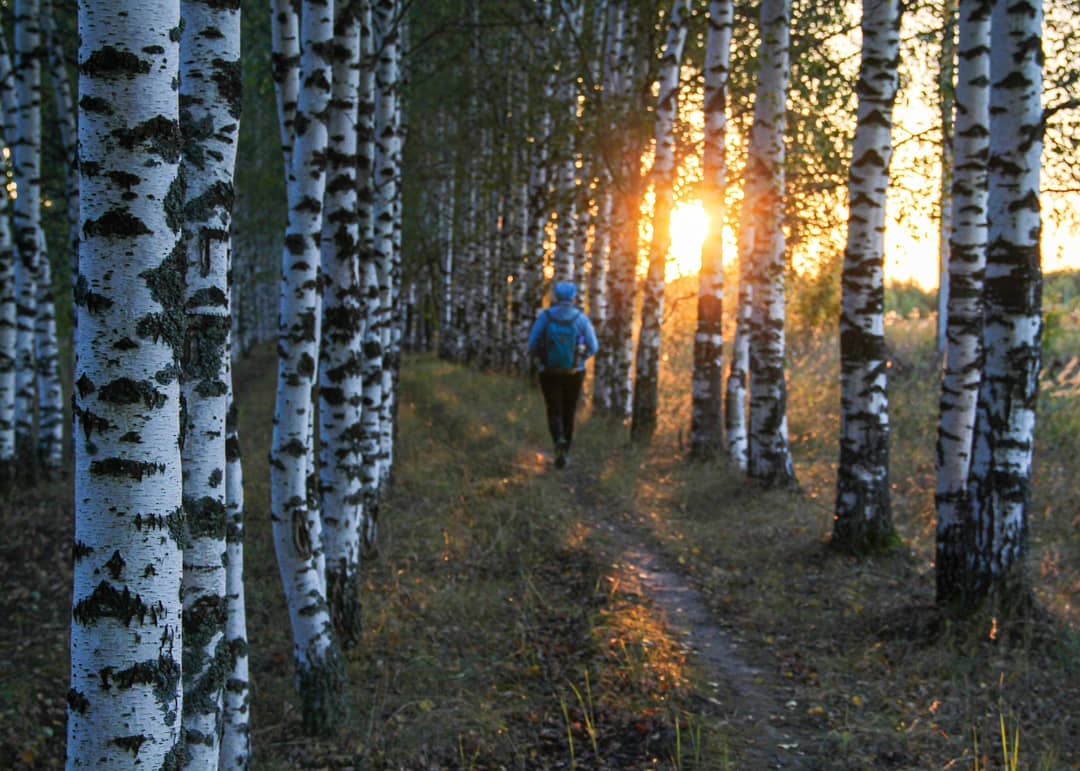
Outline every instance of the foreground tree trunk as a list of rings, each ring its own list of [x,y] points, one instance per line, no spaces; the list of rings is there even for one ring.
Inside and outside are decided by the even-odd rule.
[[[304,84],[299,94],[287,190],[289,210],[283,257],[283,275],[280,298],[278,383],[271,453],[271,501],[275,548],[292,624],[298,692],[301,698],[304,731],[314,734],[327,733],[345,718],[346,703],[343,665],[325,599],[323,579],[315,555],[321,548],[320,524],[310,505],[308,485],[312,411],[318,352],[316,298],[325,173],[322,161],[327,149],[326,114],[330,99],[331,69],[327,57],[333,41],[333,2],[304,1],[301,32],[302,46],[300,82]]]
[[[327,600],[341,644],[348,649],[358,641],[360,630],[360,559],[363,505],[361,434],[363,413],[362,388],[364,313],[359,264],[359,231],[357,219],[357,114],[361,66],[369,66],[371,30],[360,27],[360,2],[337,2],[333,71],[333,98],[331,103],[326,208],[321,245],[323,313],[320,365],[320,489],[322,493],[323,539],[326,557]]]
[[[184,692],[183,731],[188,769],[215,768],[219,759],[225,680],[228,675],[230,655],[225,637],[228,612],[226,564],[227,500],[226,422],[229,388],[229,312],[230,230],[240,105],[240,7],[201,0],[181,0],[181,131],[184,143],[183,166],[185,180],[184,219],[186,263],[185,301],[186,333],[182,375],[185,423],[182,427],[183,493],[187,527],[182,592],[184,607]]]
[[[951,604],[962,595],[966,554],[963,515],[980,378],[982,319],[982,284],[986,258],[987,232],[987,158],[989,150],[990,26],[992,0],[961,0],[959,8],[959,59],[956,98],[957,115],[953,142],[955,166],[951,196],[953,224],[948,272],[947,342],[937,441],[936,526],[935,572],[938,604]]]
[[[709,7],[709,26],[706,45],[704,110],[706,127],[703,161],[703,200],[710,219],[709,233],[703,246],[699,282],[697,327],[694,342],[694,365],[692,381],[691,452],[694,457],[705,459],[714,457],[721,448],[723,423],[722,315],[724,279],[723,229],[726,223],[725,197],[727,182],[726,136],[727,87],[733,12],[730,0],[711,0]]]
[[[674,203],[674,123],[677,113],[681,63],[690,11],[688,0],[674,0],[662,59],[655,131],[656,149],[652,172],[655,194],[653,217],[653,235],[650,247],[648,269],[643,295],[641,330],[637,347],[631,423],[631,438],[637,441],[648,441],[656,430],[661,329],[667,257],[671,242],[670,218]]]
[[[742,216],[753,216],[753,255],[749,262],[754,301],[749,326],[750,398],[747,473],[768,485],[781,485],[795,482],[789,446],[786,409],[785,354],[785,239],[783,229],[785,184],[784,166],[785,152],[783,140],[786,117],[786,98],[790,74],[789,47],[790,0],[763,0],[761,7],[761,66],[747,161],[748,189],[753,192],[749,212],[744,208]]]
[[[858,116],[849,180],[849,224],[842,276],[842,307],[840,325],[841,379],[841,433],[833,543],[843,549],[859,553],[887,547],[895,537],[890,512],[888,462],[889,422],[887,387],[888,354],[885,346],[883,276],[885,209],[891,153],[892,112],[898,83],[899,33],[900,14],[897,0],[867,0],[862,13],[863,45],[858,89],[859,99]]]
[[[178,101],[177,97],[179,0],[82,0],[79,5],[80,118],[79,125],[82,245],[77,290],[79,322],[75,340],[75,528],[71,642],[71,688],[68,695],[67,763],[69,768],[177,768],[181,755],[181,487],[178,365],[181,344],[183,259],[179,236],[180,208]]]
[[[966,606],[973,607],[989,596],[1005,602],[1006,612],[1013,601],[1026,601],[1028,589],[1022,571],[1028,529],[1027,510],[1030,499],[1031,463],[1041,346],[1042,321],[1041,310],[1042,282],[1040,246],[1041,220],[1039,189],[1042,142],[1042,67],[1041,34],[1043,16],[1041,0],[999,1],[994,4],[991,24],[989,189],[988,206],[989,232],[984,296],[983,371],[978,398],[968,491]]]

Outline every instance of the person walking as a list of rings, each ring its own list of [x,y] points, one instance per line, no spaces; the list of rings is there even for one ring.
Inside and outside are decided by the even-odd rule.
[[[575,414],[585,374],[585,361],[597,353],[598,343],[592,323],[584,313],[575,306],[576,288],[572,282],[559,282],[554,285],[552,305],[540,312],[532,327],[528,340],[529,353],[538,363],[540,384],[545,403],[549,428],[555,449],[555,466],[560,469],[565,467],[573,436]]]

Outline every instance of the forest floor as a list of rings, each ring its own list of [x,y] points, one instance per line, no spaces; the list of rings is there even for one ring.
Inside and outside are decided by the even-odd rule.
[[[253,689],[254,768],[909,769],[1003,769],[1002,747],[1019,747],[1019,768],[1080,769],[1080,637],[1072,611],[1076,591],[1075,490],[1064,471],[1040,470],[1064,477],[1055,500],[1035,502],[1040,531],[1031,556],[1041,612],[1009,627],[988,615],[959,625],[934,611],[923,518],[904,514],[908,492],[926,484],[925,461],[896,457],[896,505],[904,549],[859,561],[828,549],[827,478],[812,453],[831,452],[830,439],[804,428],[820,418],[810,397],[793,417],[793,434],[806,459],[799,467],[802,490],[764,491],[718,464],[689,463],[680,444],[685,404],[664,412],[657,439],[648,448],[628,445],[623,424],[584,414],[569,468],[552,469],[538,388],[518,378],[481,373],[425,357],[410,357],[404,367],[395,478],[381,509],[378,553],[367,556],[364,589],[364,634],[348,656],[354,716],[332,739],[304,739],[292,687],[292,645],[270,535],[267,451],[276,359],[268,345],[240,364],[237,374],[248,511],[246,566]],[[70,599],[71,485],[56,483],[25,486],[0,504],[0,768],[52,768],[62,766]],[[926,376],[897,351],[914,384]],[[805,377],[814,367],[809,358],[794,362]]]

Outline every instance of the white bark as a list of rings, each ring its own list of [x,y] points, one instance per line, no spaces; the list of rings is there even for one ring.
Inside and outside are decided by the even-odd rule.
[[[312,395],[317,369],[317,285],[325,174],[322,164],[314,162],[325,154],[328,138],[325,116],[330,97],[331,71],[327,56],[333,37],[333,2],[305,0],[302,13],[300,90],[295,119],[295,130],[287,190],[289,211],[283,256],[283,277],[280,296],[278,384],[271,454],[271,502],[275,549],[289,609],[305,731],[322,734],[340,722],[344,702],[342,665],[323,591],[324,579],[319,573],[316,557],[321,548],[320,524],[309,503],[309,459],[311,455]]]
[[[0,193],[0,489],[8,485],[15,470],[15,449],[16,325],[17,321],[15,283],[17,257],[11,229],[11,213],[10,198],[6,186]],[[0,34],[0,130],[0,147],[10,148],[15,136],[16,105],[12,70],[4,36]]]
[[[370,51],[370,28],[365,30],[363,43],[357,3],[339,2],[336,15],[332,98],[329,129],[328,177],[321,249],[323,285],[320,372],[320,488],[322,495],[323,540],[326,562],[328,603],[341,644],[347,648],[357,642],[360,629],[359,577],[363,506],[361,429],[364,313],[358,249],[359,229],[357,218],[357,115],[362,51]]]
[[[35,400],[35,323],[41,260],[45,258],[44,244],[40,242],[41,176],[41,128],[39,3],[35,0],[20,0],[15,5],[15,50],[14,73],[16,104],[15,133],[12,150],[12,164],[17,192],[13,214],[14,236],[18,258],[16,273],[17,326],[16,381],[16,451],[27,469],[34,469],[33,419]]]
[[[648,268],[643,295],[641,327],[636,356],[631,431],[632,438],[644,440],[650,439],[656,427],[662,318],[667,257],[671,242],[670,217],[674,204],[674,125],[677,114],[681,63],[690,12],[689,0],[674,0],[660,67],[659,89],[654,132],[655,142],[655,156],[651,173],[655,191],[652,240],[650,245]]]
[[[841,422],[834,541],[846,549],[861,551],[887,546],[893,535],[889,495],[889,408],[887,390],[888,355],[884,335],[884,290],[883,283],[885,207],[892,147],[892,112],[898,84],[900,10],[898,0],[869,0],[864,4],[862,21],[863,41],[858,91],[859,99],[857,122],[849,179],[849,222],[841,283],[842,287],[840,330],[841,364]]]
[[[1041,308],[1042,280],[1040,254],[1041,217],[1039,195],[1042,142],[1042,70],[1041,33],[1043,12],[1041,0],[999,1],[994,4],[991,24],[989,193],[988,198],[989,232],[984,296],[983,373],[979,393],[968,490],[970,510],[967,539],[967,598],[972,604],[990,593],[1005,593],[1023,586],[1022,567],[1028,528],[1027,510],[1030,499],[1032,449],[1040,362],[1042,325]]]
[[[36,303],[37,308],[34,319],[34,350],[37,382],[38,426],[37,456],[40,467],[47,476],[57,474],[62,466],[63,454],[63,396],[59,370],[59,359],[51,267],[48,259],[43,250],[38,268],[38,277]],[[36,242],[44,246],[44,232],[38,224]]]
[[[186,183],[184,205],[186,342],[183,361],[182,392],[185,406],[183,432],[183,493],[187,527],[182,588],[184,608],[184,702],[183,729],[188,769],[215,768],[219,759],[225,681],[229,667],[229,649],[224,636],[228,613],[226,564],[226,418],[228,409],[230,308],[228,277],[230,269],[230,231],[240,103],[240,10],[198,0],[181,0],[181,131],[184,142],[183,166]]]
[[[182,312],[179,218],[178,42],[173,33],[180,21],[178,0],[82,0],[79,5],[81,245],[75,383],[75,547],[67,758],[68,768],[175,767],[180,754],[181,668],[181,472],[179,438],[178,334]]]
[[[962,512],[968,476],[980,376],[982,317],[982,277],[985,269],[987,238],[987,156],[989,151],[990,23],[992,0],[961,0],[959,11],[959,57],[956,97],[957,114],[953,142],[955,167],[951,195],[952,211],[951,254],[944,288],[949,298],[946,331],[947,343],[938,428],[936,498],[937,529],[935,566],[939,601],[946,601],[961,591],[964,555]]]
[[[711,0],[709,7],[708,30],[706,46],[704,109],[705,113],[705,143],[703,157],[703,201],[710,220],[709,231],[703,245],[699,281],[697,326],[694,343],[694,367],[692,381],[691,449],[696,456],[706,458],[714,456],[722,446],[723,426],[722,314],[724,281],[723,229],[727,220],[725,200],[727,180],[726,139],[726,108],[733,12],[731,0]]]

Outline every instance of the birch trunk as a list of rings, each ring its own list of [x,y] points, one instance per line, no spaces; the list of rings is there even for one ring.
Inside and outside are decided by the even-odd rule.
[[[13,480],[16,464],[15,408],[17,319],[16,302],[16,266],[17,256],[11,228],[11,214],[10,197],[5,186],[0,192],[0,491],[6,490]],[[0,34],[0,127],[2,131],[0,145],[10,150],[15,134],[16,104],[12,69],[4,35]]]
[[[689,0],[675,0],[662,56],[655,132],[656,152],[651,174],[655,192],[652,241],[650,245],[648,269],[643,295],[641,328],[636,355],[631,421],[631,438],[636,441],[649,441],[656,429],[662,316],[666,263],[671,241],[670,218],[674,202],[674,124],[677,114],[680,70],[690,11]]]
[[[178,0],[117,0],[111,3],[83,0],[79,3],[81,252],[77,291],[79,321],[75,339],[75,530],[71,641],[71,688],[68,695],[67,767],[176,767],[181,759],[181,617],[182,527],[178,365],[183,321],[181,222],[180,137],[178,122]]]
[[[752,283],[751,261],[756,230],[750,203],[753,197],[753,182],[748,173],[744,173],[743,199],[738,238],[739,286],[731,361],[726,385],[724,410],[727,454],[732,463],[741,471],[745,472],[748,468],[748,451],[747,394],[749,382],[750,356],[750,323],[753,305],[754,289]]]
[[[991,23],[989,179],[988,210],[989,227],[984,296],[983,371],[979,392],[968,486],[967,559],[966,605],[973,606],[990,595],[1004,601],[1027,599],[1023,565],[1028,527],[1027,511],[1031,493],[1031,464],[1041,347],[1042,320],[1041,311],[1042,279],[1040,253],[1041,218],[1039,193],[1042,140],[1042,64],[1041,35],[1043,12],[1041,0],[1007,3],[1000,0],[994,4]]]
[[[733,12],[731,0],[710,0],[706,50],[704,108],[705,112],[705,139],[703,161],[703,200],[710,219],[709,231],[703,246],[699,282],[697,327],[694,342],[694,365],[692,381],[691,452],[697,458],[713,458],[722,447],[723,412],[722,317],[724,278],[723,230],[726,220],[725,198],[727,181],[726,138],[726,108]]]
[[[35,409],[35,333],[40,265],[45,253],[40,238],[41,178],[41,132],[39,3],[35,0],[19,0],[15,5],[15,50],[14,73],[16,104],[16,129],[12,151],[12,163],[17,193],[14,204],[14,237],[18,258],[16,275],[17,329],[16,378],[16,448],[23,470],[32,476],[36,467],[33,417]]]
[[[790,3],[786,0],[763,0],[761,7],[762,41],[753,126],[749,143],[746,175],[753,181],[741,216],[752,217],[753,250],[748,266],[754,300],[748,324],[749,348],[749,423],[747,461],[747,474],[769,486],[789,484],[795,481],[788,441],[784,361],[785,353],[785,298],[784,294],[785,240],[783,229],[785,188],[783,135],[786,118],[786,101],[790,70],[789,59]]]
[[[897,87],[900,12],[897,0],[875,0],[864,5],[862,21],[863,43],[858,89],[859,98],[858,115],[849,180],[849,223],[842,275],[842,301],[840,327],[841,383],[841,430],[833,543],[841,548],[858,553],[888,547],[895,538],[889,502],[889,412],[887,390],[888,355],[884,339],[883,278],[885,210],[892,145],[892,113]]]
[[[955,165],[956,80],[957,70],[957,30],[958,0],[945,0],[943,11],[944,15],[940,59],[939,86],[940,113],[942,125],[941,183],[939,237],[939,284],[937,300],[936,343],[938,355],[944,357],[946,349],[949,302],[949,279],[954,211],[952,204],[952,194]]]
[[[300,20],[297,0],[272,0],[271,42],[272,48],[271,61],[282,151],[286,177],[290,173],[295,135],[295,118],[300,89],[300,65],[301,55]]]
[[[184,611],[184,694],[183,731],[188,769],[214,768],[219,761],[225,680],[228,673],[229,649],[225,636],[228,611],[226,564],[227,545],[226,418],[228,412],[230,307],[229,301],[230,231],[240,106],[240,4],[181,0],[182,29],[180,44],[180,125],[183,142],[185,277],[186,333],[181,384],[184,405],[183,444],[183,496],[187,527],[182,588]]]
[[[384,486],[389,479],[393,450],[394,381],[395,358],[395,254],[396,206],[399,194],[400,165],[400,147],[397,122],[397,106],[399,83],[398,5],[396,0],[376,0],[374,16],[379,52],[376,64],[376,82],[377,96],[375,118],[375,251],[379,285],[378,330],[380,336],[383,361],[379,413],[379,486]]]
[[[227,360],[227,394],[225,491],[226,495],[226,614],[225,635],[226,659],[222,733],[219,766],[228,771],[243,771],[249,767],[251,759],[250,682],[244,582],[244,534],[245,522],[242,463],[238,432],[238,419],[232,382],[231,355]]]
[[[68,246],[71,263],[71,276],[77,275],[79,205],[78,200],[78,175],[76,118],[63,45],[56,32],[51,0],[43,0],[41,22],[50,78],[52,83],[57,121],[64,162],[66,204],[69,226]]]
[[[309,733],[327,733],[343,721],[346,709],[343,664],[323,591],[324,579],[319,573],[316,557],[321,548],[318,517],[309,504],[309,459],[311,452],[312,393],[317,371],[317,287],[325,171],[322,163],[327,147],[326,112],[330,101],[331,71],[327,56],[333,41],[333,2],[305,0],[302,12],[300,82],[304,84],[297,103],[291,163],[287,190],[289,210],[284,252],[280,304],[278,386],[270,461],[272,510],[275,550],[288,604],[293,634],[298,690],[301,698],[304,730]]]
[[[63,457],[63,395],[59,372],[59,359],[51,267],[43,248],[40,257],[36,297],[37,308],[34,319],[34,353],[37,384],[38,418],[37,456],[38,466],[46,477],[53,477],[61,471]],[[45,242],[44,233],[39,224],[35,241],[43,247]]]
[[[947,341],[937,442],[936,525],[936,550],[935,567],[938,603],[949,604],[962,594],[965,557],[963,513],[971,450],[980,379],[982,317],[982,287],[987,245],[987,158],[989,150],[990,43],[990,19],[993,0],[961,0],[959,8],[959,57],[956,96],[957,115],[953,142],[955,166],[951,196],[953,223],[947,281],[949,302],[946,332]]]
[[[372,548],[376,540],[381,464],[379,449],[379,409],[382,399],[382,339],[378,328],[380,296],[374,240],[376,223],[375,196],[375,105],[376,93],[374,21],[374,11],[372,2],[363,2],[361,10],[361,27],[368,34],[362,34],[361,43],[368,44],[361,52],[361,67],[357,131],[357,186],[360,257],[359,264],[365,317],[364,322],[362,381],[362,402],[360,451],[362,459],[361,479],[364,515],[362,538],[365,548]]]
[[[328,176],[321,246],[323,313],[320,365],[320,489],[322,493],[323,540],[327,567],[327,598],[335,628],[344,648],[357,644],[360,630],[360,539],[363,518],[362,457],[360,442],[362,430],[362,349],[364,330],[364,309],[359,271],[357,205],[357,121],[361,52],[370,50],[370,40],[361,41],[360,2],[339,2],[336,9],[333,72],[333,95],[330,108]],[[362,32],[369,37],[370,27]]]

